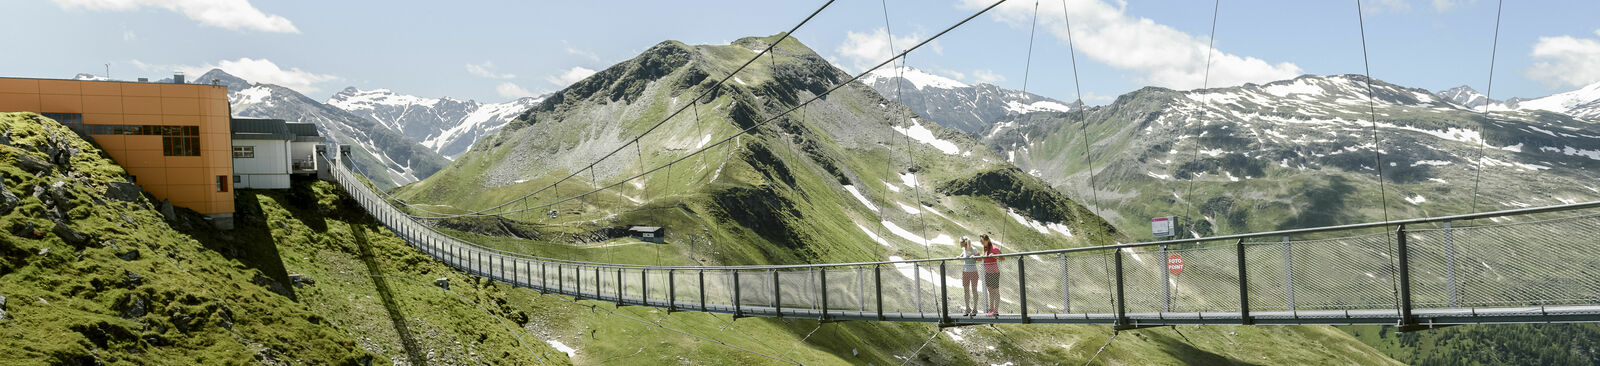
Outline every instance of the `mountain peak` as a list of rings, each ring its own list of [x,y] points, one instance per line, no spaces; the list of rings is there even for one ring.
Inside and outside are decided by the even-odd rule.
[[[237,92],[248,88],[255,84],[246,80],[230,74],[220,69],[213,69],[205,73],[194,79],[194,82],[210,84],[212,80],[216,80],[218,85],[226,86],[230,93]]]
[[[904,80],[919,90],[926,88],[951,89],[969,87],[969,85],[956,80],[926,72],[909,66],[903,66],[894,68],[882,68],[873,71],[861,79],[862,83],[872,84],[879,80],[892,80],[897,77]]]

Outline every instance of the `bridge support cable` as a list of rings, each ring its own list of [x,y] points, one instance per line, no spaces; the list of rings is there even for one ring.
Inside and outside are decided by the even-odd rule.
[[[1090,209],[1096,211],[1095,215],[1100,215],[1098,208],[1100,203],[1095,185],[1095,175],[1092,158],[1090,154],[1090,145],[1087,127],[1087,117],[1076,61],[1075,43],[1072,34],[1072,28],[1066,0],[1062,0],[1063,17],[1067,30],[1069,49],[1069,53],[1076,96],[1075,103],[1078,109],[1080,132],[1085,163],[1088,171],[1088,180],[1091,197]]]
[[[894,139],[895,134],[893,117],[891,116],[885,125],[885,146],[888,152],[884,160],[884,173],[892,176],[896,173],[893,162],[895,156]],[[878,218],[879,222],[874,228],[875,235],[881,238],[886,237],[883,232],[886,225],[883,223],[888,221],[885,217],[885,212],[892,206],[887,192],[880,196],[880,205],[875,212]],[[896,54],[891,24],[887,7],[886,0],[879,0],[883,11],[887,42],[891,54]],[[901,59],[901,66],[896,68],[895,74],[896,90],[893,100],[897,104],[900,92],[900,86],[904,81],[900,71],[904,66],[904,59]],[[886,187],[891,183],[887,182],[893,177],[884,177]]]
[[[1478,156],[1475,166],[1471,212],[1477,212],[1481,174],[1485,157],[1484,148],[1487,139],[1484,133],[1488,123],[1493,122],[1490,108],[1493,104],[1491,99],[1494,76],[1494,70],[1498,46],[1498,37],[1500,30],[1501,14],[1503,10],[1503,0],[1499,0],[1497,3],[1494,33],[1491,50],[1491,56],[1487,87],[1484,94],[1484,102],[1483,115],[1485,120],[1479,127],[1480,143],[1478,147]]]
[[[1212,57],[1216,52],[1214,45],[1216,33],[1218,15],[1220,11],[1220,0],[1214,0],[1212,23],[1203,73],[1202,98],[1198,119],[1203,121],[1209,107],[1209,99],[1210,93],[1203,91],[1209,88],[1209,70],[1212,63]],[[1184,196],[1186,206],[1185,219],[1188,223],[1188,231],[1198,239],[1197,222],[1204,219],[1203,211],[1199,219],[1194,218],[1194,183],[1198,176],[1198,172],[1191,172],[1188,179],[1187,191]],[[1191,157],[1191,162],[1198,162],[1200,147],[1204,139],[1197,132],[1193,145]],[[1212,225],[1212,233],[1217,233],[1216,225]],[[1225,169],[1219,165],[1219,169]]]
[[[1106,343],[1101,346],[1091,358],[1085,364],[1085,366],[1091,365],[1098,357],[1102,352],[1108,348],[1120,333],[1117,331],[1113,331],[1111,336]]]
[[[1385,223],[1390,221],[1387,202],[1386,183],[1384,179],[1382,159],[1382,146],[1377,123],[1377,114],[1375,108],[1375,93],[1373,88],[1366,42],[1364,26],[1364,17],[1361,0],[1355,0],[1358,16],[1358,25],[1360,30],[1365,81],[1369,102],[1369,116],[1374,146],[1376,172],[1380,189],[1380,203]],[[1409,301],[1402,298],[1400,286],[1409,286],[1409,284],[1396,283],[1394,274],[1398,271],[1398,266],[1394,260],[1390,260],[1390,278],[1394,293],[1396,308],[1403,311],[1406,307],[1402,302]],[[1388,234],[1388,230],[1385,226],[1385,241],[1393,259],[1395,250],[1393,241]],[[1403,231],[1396,233],[1403,236]],[[1405,244],[1402,240],[1401,245]]]
[[[920,346],[910,355],[905,358],[901,365],[903,366],[910,363],[927,345],[937,338],[937,336],[943,332],[943,328],[936,327],[935,332]]]

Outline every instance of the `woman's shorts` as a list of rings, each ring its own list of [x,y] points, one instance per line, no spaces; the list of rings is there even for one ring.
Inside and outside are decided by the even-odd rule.
[[[1000,273],[985,273],[984,279],[985,283],[988,288],[999,288]]]
[[[970,284],[975,285],[979,279],[978,272],[974,271],[969,272],[963,272],[962,279],[963,285]]]

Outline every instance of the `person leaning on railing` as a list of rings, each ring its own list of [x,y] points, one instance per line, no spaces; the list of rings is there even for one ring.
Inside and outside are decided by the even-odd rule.
[[[963,267],[962,280],[962,285],[964,312],[963,316],[976,316],[977,312],[978,286],[979,278],[977,262],[977,258],[983,253],[973,246],[971,240],[963,235],[960,242],[961,254],[957,257],[962,259]]]
[[[993,243],[988,234],[981,234],[980,239],[984,247],[982,256],[984,263],[984,281],[988,291],[989,307],[987,316],[995,317],[998,316],[997,310],[999,301],[999,295],[998,291],[999,287],[1000,273],[998,262],[1006,258],[998,257],[1001,253],[1000,249]]]

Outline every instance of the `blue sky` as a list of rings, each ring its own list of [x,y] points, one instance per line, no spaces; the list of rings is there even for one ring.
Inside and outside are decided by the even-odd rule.
[[[250,80],[287,85],[320,100],[348,86],[435,97],[448,96],[491,102],[557,90],[588,73],[626,59],[664,39],[696,44],[721,44],[744,36],[769,35],[790,28],[822,1],[584,2],[486,0],[464,1],[114,0],[17,0],[0,3],[5,49],[37,51],[0,59],[0,75],[62,79],[81,72],[103,74],[107,62],[115,79],[162,78],[174,70],[200,70],[218,65]],[[1213,3],[1204,1],[1161,1],[1069,0],[1066,5],[1078,51],[1079,71],[1086,102],[1103,105],[1117,95],[1150,85],[1187,89],[1201,86]],[[1363,72],[1355,1],[1221,0],[1210,79],[1212,87],[1271,81],[1303,73],[1338,74]],[[1495,0],[1380,0],[1365,2],[1367,39],[1374,78],[1435,90],[1466,84],[1483,91],[1488,78]],[[1600,81],[1600,1],[1518,1],[1505,5],[1493,98],[1544,96]],[[1034,1],[1014,0],[910,55],[908,65],[971,83],[988,82],[1014,89],[1023,89]],[[794,35],[820,53],[853,73],[887,55],[883,4],[872,0],[839,0]],[[1027,85],[1029,91],[1068,101],[1075,98],[1062,18],[1062,1],[1039,1],[1038,27]],[[897,48],[927,37],[986,5],[990,0],[891,0],[886,3]]]

